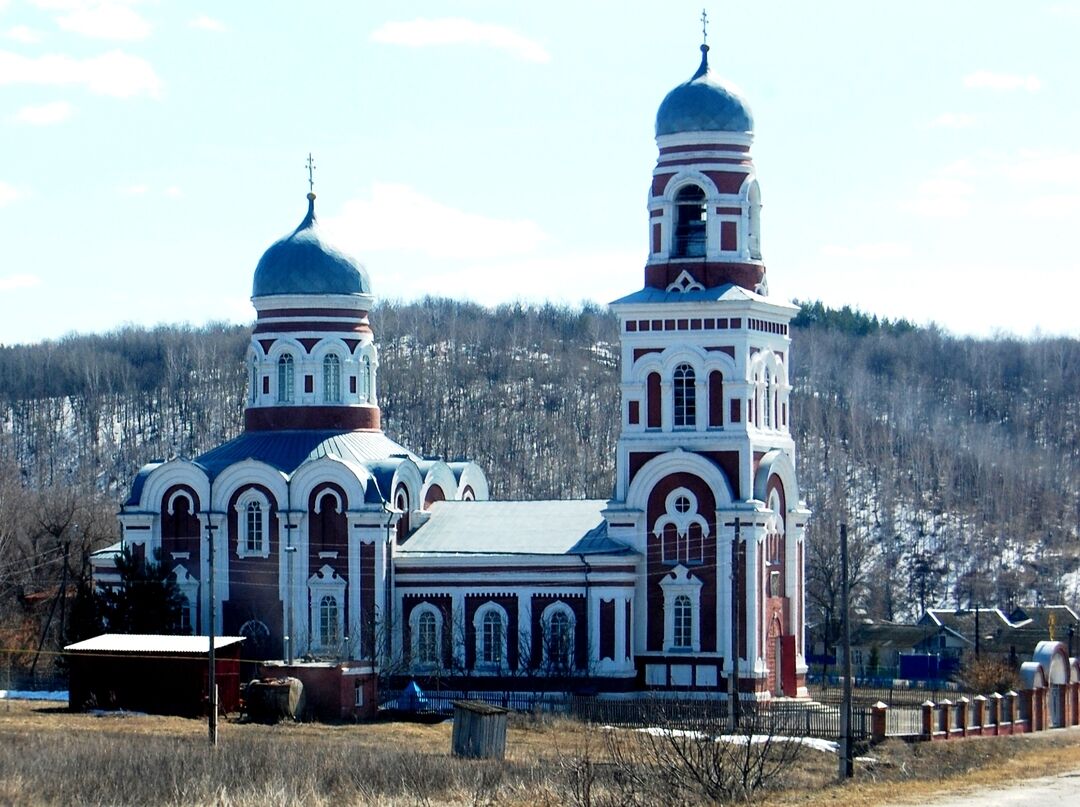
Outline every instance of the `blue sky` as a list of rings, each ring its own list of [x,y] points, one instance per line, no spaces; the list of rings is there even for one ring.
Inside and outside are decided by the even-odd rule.
[[[261,251],[301,220],[305,209],[306,155],[315,153],[319,217],[337,241],[367,264],[377,296],[407,299],[431,292],[493,304],[513,299],[605,302],[640,287],[646,252],[646,194],[656,154],[651,125],[664,93],[694,73],[699,56],[701,2],[435,2],[375,3],[257,0],[0,0],[0,344],[112,329],[124,323],[251,321],[250,280]],[[764,2],[709,3],[711,64],[744,92],[756,117],[755,157],[763,194],[763,246],[772,293],[938,324],[954,333],[1080,334],[1073,298],[1080,289],[1080,70],[1080,1]]]

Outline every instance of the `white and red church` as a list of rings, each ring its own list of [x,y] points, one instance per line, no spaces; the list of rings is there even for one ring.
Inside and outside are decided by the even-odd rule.
[[[322,659],[419,679],[440,678],[445,687],[614,691],[668,690],[725,695],[735,669],[739,690],[757,697],[805,696],[803,556],[807,511],[800,502],[790,424],[790,321],[797,308],[768,297],[762,253],[760,195],[751,154],[753,122],[748,104],[710,72],[704,45],[699,70],[665,97],[656,117],[657,159],[648,200],[649,252],[642,289],[613,302],[621,337],[621,427],[612,500],[490,501],[486,474],[474,463],[424,459],[395,442],[380,427],[379,391],[378,345],[367,318],[374,299],[367,270],[320,239],[313,193],[301,225],[266,251],[255,270],[252,299],[258,316],[247,357],[249,386],[243,434],[199,457],[151,464],[140,470],[120,514],[123,546],[148,556],[159,550],[186,599],[186,629],[246,636],[245,656]],[[109,554],[95,557],[99,584],[115,580]],[[214,541],[214,574],[209,568],[209,540]]]

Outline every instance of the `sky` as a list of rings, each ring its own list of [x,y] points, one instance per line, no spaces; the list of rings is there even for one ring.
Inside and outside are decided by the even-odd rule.
[[[306,212],[307,154],[314,154],[317,214],[332,239],[366,264],[377,297],[408,300],[434,293],[491,305],[508,301],[607,302],[641,287],[647,251],[647,190],[657,154],[652,125],[663,95],[693,74],[699,61],[701,0],[514,3],[492,0],[393,3],[259,0],[0,0],[0,344],[26,343],[136,324],[254,320],[249,288],[261,252],[300,222]],[[708,2],[710,64],[744,94],[755,116],[754,157],[762,192],[762,246],[774,298],[811,300],[939,326],[958,335],[1080,335],[1075,307],[1080,263],[1080,0],[910,0],[902,4],[856,0],[721,2]]]

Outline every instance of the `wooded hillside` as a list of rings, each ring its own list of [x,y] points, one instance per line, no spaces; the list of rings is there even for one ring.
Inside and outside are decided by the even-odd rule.
[[[846,519],[855,543],[858,600],[873,616],[916,617],[922,605],[1006,605],[1037,596],[1053,602],[1077,598],[1076,581],[1080,512],[1080,344],[1075,340],[968,339],[815,304],[806,305],[794,328],[792,418],[803,494],[813,512],[807,566],[812,621],[832,620],[838,600],[837,525]],[[68,580],[80,578],[86,549],[116,538],[115,512],[137,467],[150,459],[195,455],[239,433],[242,424],[248,327],[215,325],[122,329],[106,335],[75,336],[31,346],[0,347],[0,613],[33,640],[64,574],[64,547],[69,553]],[[493,310],[444,298],[383,303],[371,315],[380,353],[379,391],[386,432],[420,454],[473,459],[487,470],[493,495],[500,498],[610,497],[619,409],[617,332],[613,316],[597,307],[502,306]]]

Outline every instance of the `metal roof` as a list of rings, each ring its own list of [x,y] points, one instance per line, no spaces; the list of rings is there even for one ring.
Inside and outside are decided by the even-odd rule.
[[[367,431],[300,430],[248,431],[234,439],[196,458],[194,463],[203,468],[212,479],[232,464],[248,459],[264,462],[289,475],[305,462],[325,456],[332,456],[362,464],[389,458],[394,455],[403,455],[415,461],[417,457],[381,432]]]
[[[142,466],[137,473],[133,481],[130,493],[128,498],[124,503],[125,506],[130,505],[137,505],[141,498],[143,488],[147,479],[152,472],[163,463],[159,461],[153,461]]]
[[[667,291],[658,288],[646,287],[611,302],[610,305],[649,303],[694,303],[723,301],[727,302],[740,301],[767,303],[771,306],[797,311],[799,307],[768,298],[742,287],[731,283],[725,283],[711,288],[687,291]]]
[[[753,132],[753,117],[748,104],[733,88],[727,85],[709,69],[707,57],[709,46],[701,45],[702,57],[700,66],[690,80],[676,87],[665,97],[657,112],[655,130],[657,136],[686,132],[708,131]]]
[[[367,295],[371,294],[371,283],[365,268],[352,258],[325,243],[319,235],[314,208],[314,194],[309,194],[309,208],[306,216],[293,233],[281,239],[268,248],[259,261],[254,275],[252,296],[322,294]]]
[[[631,548],[608,537],[606,523],[601,514],[608,504],[607,500],[569,500],[565,501],[442,501],[432,504],[430,520],[418,529],[397,552],[402,555],[429,554],[517,554],[558,555],[630,553]]]
[[[140,634],[104,634],[69,645],[64,648],[65,652],[104,653],[181,654],[192,655],[206,655],[209,651],[209,642],[207,636]],[[244,640],[242,636],[214,636],[214,650],[228,647]]]

